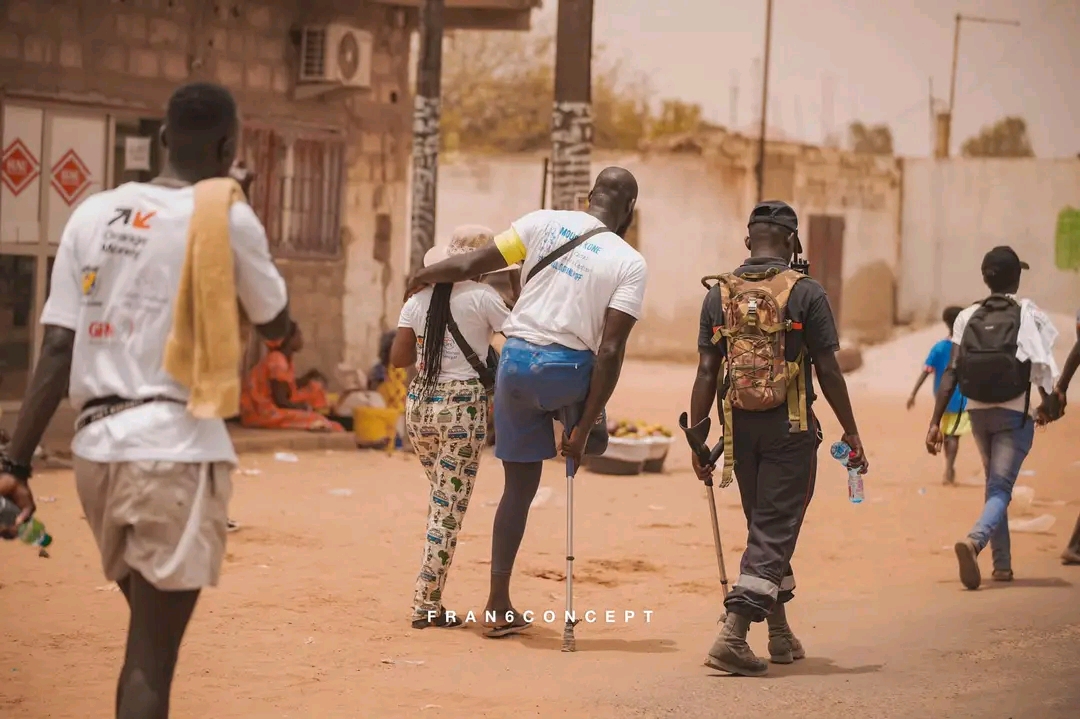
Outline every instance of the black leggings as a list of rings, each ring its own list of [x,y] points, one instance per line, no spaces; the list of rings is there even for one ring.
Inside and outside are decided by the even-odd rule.
[[[505,475],[504,491],[495,515],[493,530],[492,545],[491,574],[509,576],[512,571],[514,562],[524,534],[531,503],[537,492],[541,478],[543,462],[523,463],[503,462]]]

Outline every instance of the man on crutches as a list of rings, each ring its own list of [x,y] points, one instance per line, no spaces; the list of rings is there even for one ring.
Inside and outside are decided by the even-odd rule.
[[[530,504],[539,486],[544,461],[557,456],[554,421],[558,419],[569,435],[563,438],[561,452],[568,460],[568,541],[572,532],[572,476],[584,455],[604,453],[607,442],[604,408],[618,382],[629,334],[642,313],[647,267],[641,255],[622,239],[632,220],[638,189],[634,176],[624,168],[610,167],[600,173],[590,194],[587,211],[539,210],[517,220],[489,246],[421,269],[409,279],[408,293],[433,284],[463,281],[521,262],[521,292],[502,331],[507,340],[501,352],[495,390],[496,456],[504,463],[505,485],[493,526],[490,595],[484,612],[490,638],[519,633],[530,625],[510,603],[510,574],[524,533]],[[572,583],[572,550],[568,544],[568,608]]]
[[[751,213],[746,244],[751,256],[732,273],[702,280],[709,289],[702,307],[699,337],[699,366],[691,398],[688,439],[694,432],[703,445],[714,397],[723,421],[723,469],[719,484],[722,489],[736,478],[749,533],[738,579],[725,600],[726,615],[723,628],[707,655],[706,666],[742,676],[765,675],[768,666],[751,651],[746,638],[751,622],[768,621],[770,659],[775,663],[789,663],[805,656],[804,649],[788,625],[786,607],[796,586],[790,563],[816,476],[816,451],[823,438],[812,407],[815,396],[811,380],[811,364],[815,367],[821,389],[844,429],[843,439],[853,450],[851,465],[866,469],[867,465],[844,380],[835,355],[840,343],[824,288],[805,274],[805,264],[792,262],[801,252],[796,213],[782,201],[760,203]],[[696,451],[692,455],[696,475],[703,481],[711,483],[719,451],[704,459]]]

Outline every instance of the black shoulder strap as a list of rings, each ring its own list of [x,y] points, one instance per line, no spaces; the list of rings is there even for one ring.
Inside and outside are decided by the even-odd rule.
[[[602,226],[589,231],[562,245],[538,261],[536,265],[531,269],[522,285],[528,282],[540,271],[544,269],[563,256],[571,252],[592,237],[598,234],[611,231],[607,226]]]
[[[458,346],[462,351],[470,365],[477,373],[482,382],[486,384],[490,378],[491,372],[489,367],[483,362],[479,358],[463,336],[451,313],[447,320],[447,328]]]

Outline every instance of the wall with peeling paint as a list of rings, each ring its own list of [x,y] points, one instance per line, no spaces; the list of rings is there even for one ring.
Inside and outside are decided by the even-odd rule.
[[[898,296],[898,318],[903,321],[919,322],[938,319],[943,308],[952,304],[963,305],[985,297],[986,289],[981,279],[980,262],[986,251],[997,245],[1010,245],[1031,267],[1022,280],[1021,292],[1051,312],[1074,314],[1080,306],[1080,277],[1077,272],[1055,268],[1055,233],[1058,215],[1067,206],[1080,207],[1080,159],[980,159],[944,160],[921,159],[904,161],[904,174],[901,260],[902,276]]]
[[[734,268],[745,258],[746,221],[755,200],[754,141],[726,133],[718,138],[637,153],[611,154],[593,153],[591,177],[610,164],[624,166],[637,176],[640,189],[638,221],[639,246],[650,267],[644,319],[632,335],[630,351],[634,356],[676,359],[696,356],[696,334],[703,291],[699,278]],[[845,342],[880,339],[892,328],[900,209],[900,177],[897,162],[890,158],[862,158],[835,151],[781,144],[769,150],[766,195],[791,201],[806,228],[806,218],[813,213],[838,214],[846,219],[843,259],[843,329]],[[440,164],[437,234],[446,238],[457,224],[480,222],[499,231],[515,218],[540,207],[543,156],[450,156],[445,156]],[[806,230],[802,242],[810,249]]]

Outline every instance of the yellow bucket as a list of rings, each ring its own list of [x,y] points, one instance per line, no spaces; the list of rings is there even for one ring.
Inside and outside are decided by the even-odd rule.
[[[400,412],[396,409],[365,407],[356,407],[353,412],[354,428],[354,434],[358,445],[371,446],[387,442],[388,451],[393,451]]]

